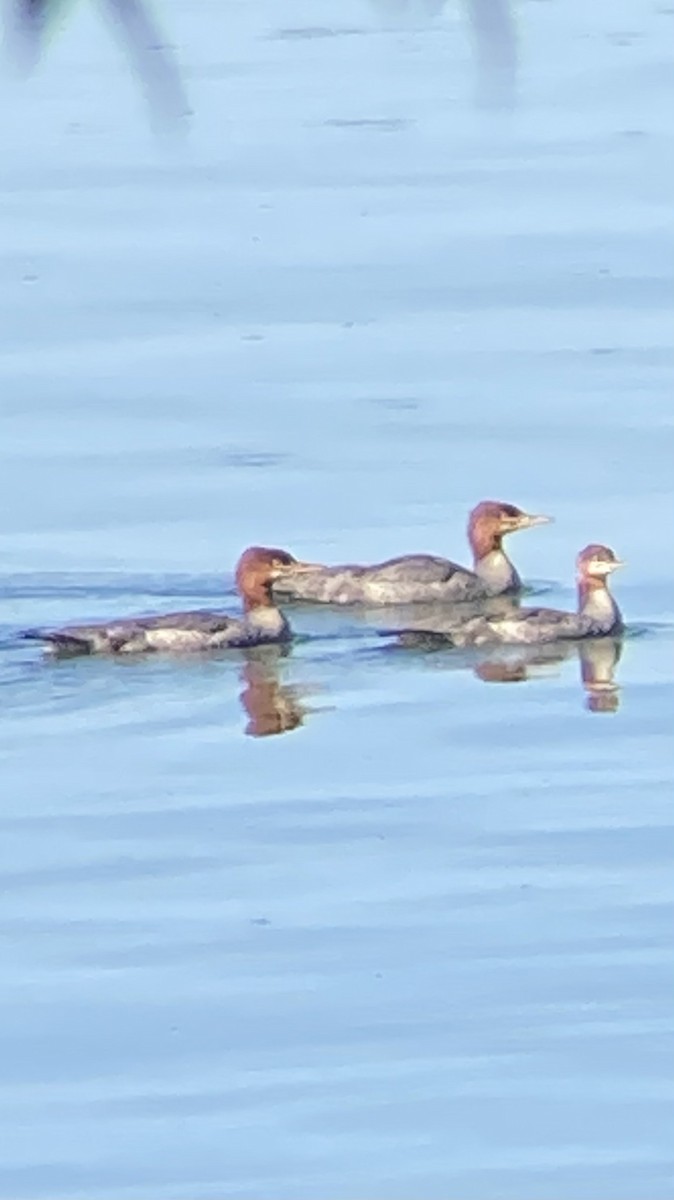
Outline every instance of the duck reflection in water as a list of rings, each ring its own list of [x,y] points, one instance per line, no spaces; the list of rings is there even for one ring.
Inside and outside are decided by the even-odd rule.
[[[620,704],[620,689],[615,680],[615,669],[621,657],[623,645],[621,638],[603,637],[584,641],[549,644],[533,647],[503,647],[477,652],[477,662],[474,656],[472,663],[464,659],[460,666],[471,666],[475,676],[487,683],[517,683],[530,681],[550,673],[546,668],[553,668],[577,655],[580,663],[581,680],[585,695],[585,707],[592,713],[616,713]]]
[[[177,65],[164,39],[152,12],[144,0],[100,0],[100,11],[119,40],[126,57],[146,96],[153,125],[157,131],[175,130],[190,111]],[[63,20],[64,0],[5,0],[5,51],[16,69],[26,73],[34,69],[39,62],[50,27],[54,28]]]
[[[621,657],[623,645],[622,640],[608,638],[580,644],[578,648],[581,667],[581,678],[586,694],[586,706],[589,711],[597,713],[613,713],[618,710],[620,703],[620,690],[614,679],[614,671]]]
[[[297,686],[282,684],[280,678],[280,665],[290,652],[287,646],[271,646],[245,652],[240,672],[240,680],[243,686],[240,695],[241,704],[249,719],[244,731],[247,736],[259,738],[293,731],[303,724],[307,711],[301,701],[301,693]]]
[[[398,633],[398,645],[409,648],[432,648],[453,647],[455,666],[471,665],[478,676],[486,682],[520,682],[529,678],[536,668],[560,662],[576,653],[580,656],[582,681],[587,697],[587,708],[594,712],[615,712],[619,706],[618,691],[612,674],[620,657],[624,625],[621,612],[609,589],[609,579],[616,570],[625,565],[608,546],[592,542],[577,555],[577,611],[571,612],[542,607],[521,607],[515,599],[500,597],[468,615],[457,608],[424,614]]]

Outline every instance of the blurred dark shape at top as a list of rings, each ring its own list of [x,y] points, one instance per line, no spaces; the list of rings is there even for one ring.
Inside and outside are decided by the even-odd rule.
[[[477,66],[477,101],[482,107],[496,108],[513,107],[516,99],[517,67],[517,46],[514,23],[509,0],[466,0],[474,41]]]
[[[517,44],[510,0],[463,0],[474,43],[476,66],[476,102],[481,107],[499,109],[514,107],[516,98],[517,68]],[[379,11],[397,20],[431,20],[438,16],[446,6],[446,0],[373,0]]]
[[[380,9],[396,19],[425,17],[432,18],[440,14],[445,6],[446,0],[377,0],[377,5]]]
[[[48,6],[48,0],[6,0],[5,9],[5,47],[6,55],[19,72],[26,73],[33,69],[39,58],[45,27]]]
[[[143,0],[99,0],[104,17],[110,22],[131,67],[145,92],[152,124],[157,132],[177,131],[190,111],[178,68],[173,56],[162,40],[161,33],[153,15]],[[48,30],[64,18],[64,0],[6,0],[6,43],[10,58],[19,71],[27,74],[37,66],[44,48]]]

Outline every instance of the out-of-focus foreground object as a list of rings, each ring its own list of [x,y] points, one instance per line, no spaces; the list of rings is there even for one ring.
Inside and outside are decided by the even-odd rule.
[[[104,15],[119,40],[134,74],[140,82],[147,99],[151,122],[157,131],[178,130],[190,112],[178,67],[173,55],[165,43],[153,14],[143,0],[100,0]],[[5,55],[20,74],[27,75],[37,66],[50,35],[64,21],[67,4],[62,0],[5,0]]]

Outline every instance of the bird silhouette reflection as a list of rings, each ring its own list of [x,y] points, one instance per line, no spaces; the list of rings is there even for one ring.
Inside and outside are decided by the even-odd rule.
[[[395,634],[396,640],[387,647],[390,652],[415,650],[440,653],[443,664],[449,669],[470,670],[485,683],[518,683],[539,678],[565,661],[577,656],[580,664],[580,673],[587,710],[596,713],[615,713],[620,705],[620,690],[615,680],[615,670],[622,654],[623,638],[601,637],[541,644],[498,644],[469,649],[458,649],[451,647],[442,631],[443,614],[450,622],[455,620],[455,612],[439,609],[432,618],[438,631],[430,632],[424,629],[429,614],[417,618],[419,629],[410,628],[411,620],[407,621],[404,635]],[[498,597],[487,602],[481,610],[504,616],[507,610],[516,611],[520,600]],[[391,619],[391,627],[384,636],[394,633],[395,621]]]
[[[622,653],[622,639],[598,638],[584,641],[543,645],[535,647],[502,647],[498,653],[480,654],[473,668],[475,676],[489,683],[512,683],[523,682],[536,677],[547,667],[555,666],[577,655],[580,663],[580,676],[585,695],[585,707],[592,713],[616,713],[620,703],[620,690],[615,680],[615,670]]]
[[[242,707],[249,718],[244,733],[252,737],[266,737],[289,732],[296,729],[303,724],[307,711],[302,704],[299,689],[295,686],[281,684],[280,665],[289,652],[288,647],[270,646],[244,652],[244,660],[240,669],[240,679],[242,686],[240,697]]]

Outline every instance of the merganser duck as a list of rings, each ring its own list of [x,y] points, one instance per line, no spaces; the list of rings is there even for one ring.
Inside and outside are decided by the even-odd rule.
[[[349,604],[386,605],[436,601],[465,601],[519,591],[523,585],[519,575],[503,549],[503,539],[507,534],[550,522],[551,517],[529,514],[509,503],[482,500],[469,515],[468,538],[473,554],[473,571],[444,558],[423,554],[402,556],[369,566],[360,565],[316,566],[312,571],[302,565],[301,573],[292,567],[275,583],[274,594],[281,599],[345,605]]]
[[[624,564],[609,547],[591,543],[577,555],[578,605],[576,614],[548,608],[512,608],[511,612],[503,614],[481,613],[464,620],[454,611],[433,626],[420,622],[412,629],[400,631],[399,637],[405,644],[417,645],[430,635],[436,645],[443,640],[456,647],[482,646],[492,643],[533,644],[616,635],[623,631],[622,615],[608,588],[608,576]]]
[[[272,583],[291,568],[295,572],[314,568],[298,562],[284,550],[251,547],[242,554],[236,569],[236,585],[242,600],[243,616],[239,618],[212,611],[194,611],[116,619],[110,621],[52,629],[27,630],[22,637],[44,641],[52,652],[63,654],[131,654],[162,651],[186,652],[236,648],[288,641],[292,635],[287,619],[274,603],[271,594]]]

